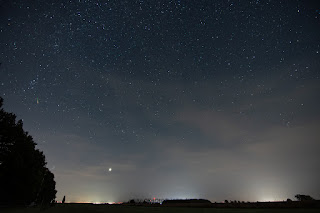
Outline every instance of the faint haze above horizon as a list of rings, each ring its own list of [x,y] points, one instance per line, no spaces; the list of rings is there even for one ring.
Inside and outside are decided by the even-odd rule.
[[[66,202],[118,202],[136,198],[160,198],[167,199],[202,198],[220,202],[227,200],[254,201],[267,201],[293,199],[295,194],[306,194],[320,200],[320,131],[320,8],[318,2],[303,0],[281,1],[267,1],[251,0],[247,1],[141,0],[85,0],[73,1],[53,0],[41,1],[5,0],[0,2],[0,96],[4,98],[4,109],[17,115],[18,119],[23,119],[24,129],[32,135],[40,150],[44,151],[49,168],[55,175],[58,202],[66,195]]]

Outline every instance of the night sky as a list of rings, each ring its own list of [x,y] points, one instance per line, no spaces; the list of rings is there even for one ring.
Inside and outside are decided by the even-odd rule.
[[[220,202],[226,199],[250,201],[280,200],[293,199],[295,194],[308,194],[315,198],[320,199],[320,52],[320,8],[316,1],[257,0],[253,1],[166,0],[117,0],[113,1],[91,0],[41,0],[26,1],[0,0],[0,94],[4,99],[4,109],[17,115],[24,123],[24,129],[32,135],[40,150],[44,151],[49,169],[55,174],[58,201],[66,194],[66,202],[111,202],[126,201],[131,198],[203,198]]]

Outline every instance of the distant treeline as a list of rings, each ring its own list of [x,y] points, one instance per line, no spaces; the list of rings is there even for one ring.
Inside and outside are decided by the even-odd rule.
[[[211,207],[222,208],[320,208],[320,200],[309,200],[305,201],[287,201],[267,202],[242,202],[224,203],[213,203],[212,202]]]
[[[218,202],[213,203],[208,200],[204,199],[183,199],[169,200],[171,199],[163,200],[161,203],[151,202],[150,203],[151,199],[137,200],[142,202],[137,202],[133,199],[128,202],[121,205],[140,206],[152,206],[185,207],[195,207],[218,208],[320,208],[320,200],[313,200],[293,201],[289,199],[287,201],[267,202],[248,202],[232,201],[217,203]]]

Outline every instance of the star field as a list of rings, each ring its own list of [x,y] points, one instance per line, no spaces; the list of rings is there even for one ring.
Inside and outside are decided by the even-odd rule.
[[[0,94],[4,99],[5,110],[15,113],[44,152],[56,179],[59,201],[66,194],[67,200],[76,202],[121,201],[135,197],[190,198],[201,197],[216,201],[228,199],[246,200],[285,199],[298,193],[305,193],[319,198],[319,156],[317,152],[319,148],[320,66],[320,6],[312,1],[184,1],[101,1],[93,0],[65,1],[8,1],[2,0],[0,6]]]

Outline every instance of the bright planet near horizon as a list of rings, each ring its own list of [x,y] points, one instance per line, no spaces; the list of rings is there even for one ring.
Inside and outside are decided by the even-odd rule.
[[[320,1],[296,0],[284,1],[270,0],[96,0],[58,1],[54,0],[0,0],[0,96],[4,99],[3,108],[23,120],[23,128],[31,135],[46,158],[47,166],[55,177],[58,202],[66,196],[66,202],[125,202],[131,199],[167,199],[203,198],[215,203],[226,200],[257,201],[294,199],[295,194],[304,194],[320,199],[320,42]]]

